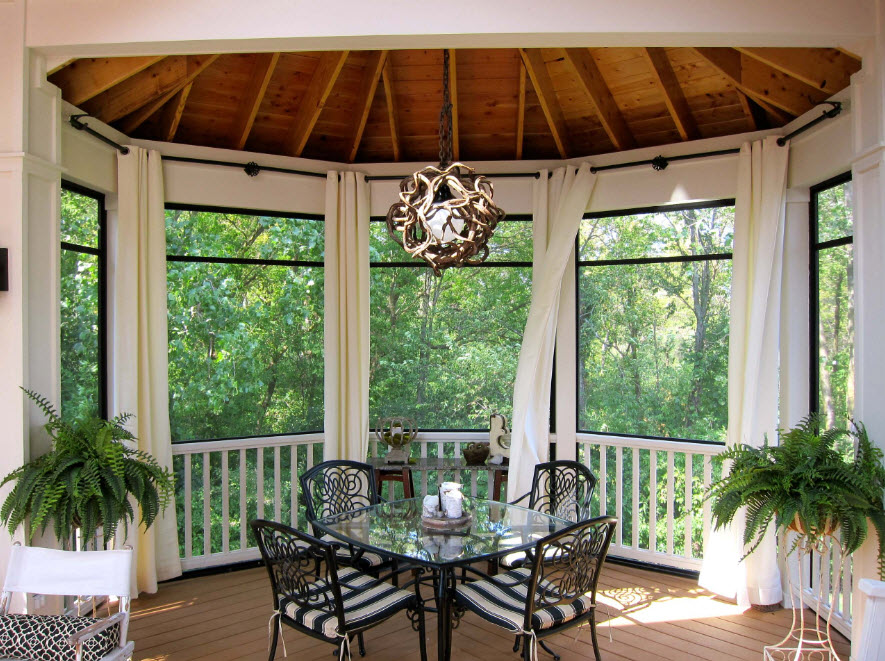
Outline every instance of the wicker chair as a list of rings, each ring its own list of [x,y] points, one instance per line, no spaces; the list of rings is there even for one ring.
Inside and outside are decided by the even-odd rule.
[[[257,520],[250,523],[269,574],[273,594],[272,635],[269,650],[269,660],[274,659],[283,624],[339,647],[339,659],[351,659],[350,645],[353,637],[358,637],[360,654],[365,655],[362,632],[383,622],[402,610],[406,610],[414,628],[419,634],[422,661],[426,661],[426,648],[424,630],[424,604],[416,585],[414,593],[403,590],[351,567],[338,568],[335,545],[278,523]]]

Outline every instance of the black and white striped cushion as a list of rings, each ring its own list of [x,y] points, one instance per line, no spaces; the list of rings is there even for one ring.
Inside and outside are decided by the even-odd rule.
[[[71,635],[101,621],[95,618],[20,614],[0,615],[0,659],[25,659],[29,661],[74,661],[76,657],[76,650],[68,641]],[[120,636],[120,628],[117,623],[83,642],[83,661],[99,661],[118,646]]]
[[[457,587],[456,602],[474,612],[484,619],[517,634],[523,630],[531,570],[527,569],[516,569],[499,575],[494,579],[462,584]],[[592,598],[588,593],[571,602],[536,610],[533,614],[531,625],[533,630],[540,631],[569,621],[587,612],[593,607]],[[538,593],[546,589],[543,583],[538,586]]]
[[[387,560],[380,555],[372,552],[364,551],[357,561],[353,563],[353,556],[358,552],[356,548],[352,554],[349,547],[338,539],[330,535],[326,535],[320,538],[326,542],[336,544],[336,559],[347,564],[353,564],[364,569],[377,567],[382,565]]]
[[[383,620],[404,607],[414,598],[414,594],[385,583],[378,583],[377,580],[353,568],[343,568],[338,571],[346,624],[349,630],[366,627]],[[338,632],[339,621],[336,616],[325,611],[301,607],[292,601],[283,605],[282,609],[285,614],[300,624],[328,638],[334,638]],[[316,592],[327,592],[330,604],[333,600],[330,586],[322,579],[313,584]],[[318,603],[324,603],[325,599],[318,597]]]

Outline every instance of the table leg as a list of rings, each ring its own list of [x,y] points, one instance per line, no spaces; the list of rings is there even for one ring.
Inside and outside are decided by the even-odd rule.
[[[437,592],[438,620],[438,661],[451,661],[451,646],[452,624],[451,618],[452,596],[451,591],[454,584],[451,578],[452,574],[450,568],[444,566],[439,569]]]

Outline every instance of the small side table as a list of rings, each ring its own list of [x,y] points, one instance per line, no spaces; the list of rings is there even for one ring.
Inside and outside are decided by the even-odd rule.
[[[494,473],[494,477],[490,481],[491,496],[496,500],[500,499],[503,484],[507,478],[508,464],[483,464],[475,465],[467,464],[463,458],[431,458],[417,458],[408,464],[389,464],[382,458],[371,458],[367,461],[374,469],[377,487],[380,496],[384,482],[403,484],[404,498],[411,498],[416,496],[412,473],[416,472],[435,471],[460,473],[460,471],[488,471]],[[393,489],[392,484],[389,491]]]

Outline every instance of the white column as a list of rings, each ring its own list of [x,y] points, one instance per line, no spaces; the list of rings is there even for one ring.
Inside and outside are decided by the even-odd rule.
[[[852,77],[852,110],[855,159],[852,166],[854,200],[855,254],[855,318],[856,392],[855,417],[866,425],[871,440],[881,448],[885,448],[885,409],[882,405],[882,394],[885,390],[885,345],[880,336],[885,319],[885,215],[882,192],[885,187],[885,102],[885,46],[880,23],[878,42],[865,52],[863,69]],[[875,543],[871,538],[854,556],[853,572],[854,578],[852,640],[861,640],[863,631],[865,596],[858,585],[863,578],[878,578]],[[852,658],[857,659],[855,650]]]
[[[40,413],[27,403],[20,386],[36,390],[57,401],[59,396],[59,332],[58,328],[59,252],[58,214],[60,183],[60,96],[57,89],[45,82],[42,58],[31,57],[24,45],[25,0],[15,0],[0,4],[0,120],[0,246],[9,250],[9,291],[0,293],[0,418],[0,474],[5,475],[48,447],[48,442],[41,428],[44,422]],[[4,575],[12,540],[4,530],[0,535],[0,581]],[[8,485],[0,493],[0,502],[9,494]],[[15,539],[23,539],[19,530]]]

